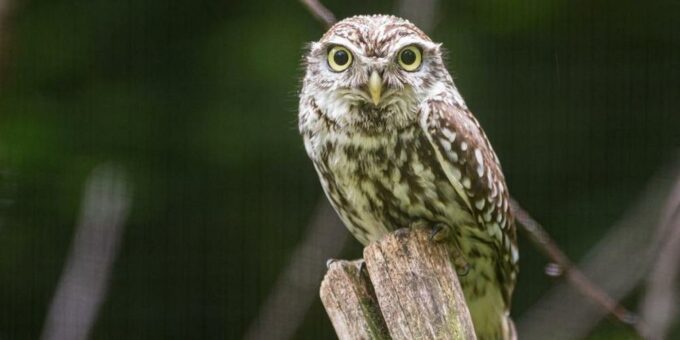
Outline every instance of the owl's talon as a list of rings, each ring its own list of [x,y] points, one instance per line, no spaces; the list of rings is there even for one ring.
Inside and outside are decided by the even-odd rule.
[[[408,228],[401,228],[394,231],[394,235],[398,237],[402,237],[408,235],[410,231]]]
[[[470,266],[467,262],[460,267],[457,264],[456,267],[456,272],[459,277],[462,277],[467,276],[470,270]]]
[[[449,229],[447,225],[441,223],[437,223],[432,229],[429,237],[430,241],[433,241],[438,243],[444,241],[448,239],[449,233]]]
[[[460,277],[466,276],[469,273],[471,266],[468,262],[465,256],[457,244],[454,244],[451,253],[452,261],[458,275]]]

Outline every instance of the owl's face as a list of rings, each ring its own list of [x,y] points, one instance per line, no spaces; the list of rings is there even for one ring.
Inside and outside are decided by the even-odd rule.
[[[444,67],[439,44],[433,43],[429,37],[408,21],[391,16],[359,16],[346,19],[336,24],[317,42],[312,43],[306,58],[306,72],[302,92],[302,100],[312,99],[323,115],[340,127],[372,130],[397,128],[413,124],[417,119],[419,103],[425,98],[452,85],[451,77]]]

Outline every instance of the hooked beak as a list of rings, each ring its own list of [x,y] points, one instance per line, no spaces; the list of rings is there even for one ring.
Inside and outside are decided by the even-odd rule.
[[[373,103],[377,106],[380,102],[381,98],[382,86],[382,79],[380,75],[379,75],[377,71],[373,70],[370,76],[368,83],[368,87]]]

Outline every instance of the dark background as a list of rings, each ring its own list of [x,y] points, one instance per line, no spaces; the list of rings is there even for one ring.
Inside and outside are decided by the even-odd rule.
[[[38,338],[74,233],[85,179],[97,164],[111,161],[124,167],[134,188],[134,198],[107,295],[92,333],[93,338],[241,338],[306,228],[316,202],[323,195],[296,128],[297,97],[304,43],[318,39],[325,30],[297,1],[118,1],[34,0],[16,3],[0,89],[0,199],[0,339]],[[680,3],[676,1],[519,1],[441,1],[431,37],[449,49],[448,65],[464,97],[481,122],[500,157],[511,193],[545,225],[570,257],[578,260],[630,206],[653,174],[676,155],[680,142]],[[544,259],[521,238],[521,273],[512,312],[519,316],[549,288],[552,281],[543,274]],[[324,2],[339,18],[363,13],[396,13],[393,1],[328,0]],[[333,338],[332,328],[317,299],[295,337],[302,339]],[[610,320],[604,320],[593,337],[623,337],[629,331]],[[361,251],[354,240],[342,256],[357,259]],[[635,295],[625,301],[635,307]]]

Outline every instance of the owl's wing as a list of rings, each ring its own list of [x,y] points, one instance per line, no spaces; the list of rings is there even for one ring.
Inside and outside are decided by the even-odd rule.
[[[454,101],[442,98],[426,100],[421,108],[420,125],[434,149],[438,160],[457,192],[466,202],[470,210],[480,225],[485,229],[497,252],[497,270],[498,278],[503,287],[503,295],[508,305],[516,277],[518,257],[514,219],[509,208],[509,195],[499,161],[478,122],[468,110]]]

